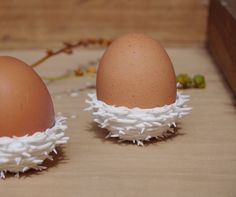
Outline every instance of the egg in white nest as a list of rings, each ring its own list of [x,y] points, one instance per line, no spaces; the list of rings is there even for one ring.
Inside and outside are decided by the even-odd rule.
[[[69,138],[65,136],[66,124],[64,116],[55,117],[53,103],[47,88],[41,79],[33,69],[23,62],[15,58],[6,56],[0,56],[0,113],[0,178],[5,178],[5,172],[12,172],[17,174],[32,169],[41,170],[47,168],[41,165],[45,159],[53,159],[50,153],[54,151],[56,154],[56,147],[67,142]]]
[[[126,140],[135,142],[139,145],[143,145],[143,141],[148,140],[154,137],[156,138],[161,137],[168,131],[172,131],[172,126],[176,127],[176,122],[185,115],[189,113],[191,108],[187,107],[188,96],[178,93],[176,87],[176,79],[174,69],[170,59],[164,48],[158,42],[151,38],[142,34],[127,34],[113,41],[104,54],[99,64],[98,68],[96,84],[96,93],[87,95],[90,97],[85,101],[90,105],[86,110],[91,110],[94,117],[94,121],[101,127],[110,131],[107,137],[116,137],[122,140]]]

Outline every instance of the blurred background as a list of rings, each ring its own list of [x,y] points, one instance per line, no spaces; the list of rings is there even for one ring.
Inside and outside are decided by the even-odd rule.
[[[205,45],[207,37],[207,27],[209,0],[114,0],[57,0],[0,0],[0,49],[22,49],[56,47],[61,46],[61,43],[67,41],[75,41],[85,38],[100,38],[111,39],[127,32],[142,32],[159,39],[165,46],[172,47],[197,47]]]

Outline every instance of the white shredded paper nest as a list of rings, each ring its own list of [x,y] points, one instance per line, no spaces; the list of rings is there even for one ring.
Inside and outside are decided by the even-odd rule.
[[[176,121],[181,118],[185,115],[189,114],[191,108],[186,106],[189,96],[177,93],[176,101],[172,104],[161,107],[157,107],[148,109],[134,108],[131,109],[123,106],[118,107],[113,105],[109,105],[97,99],[96,93],[91,93],[93,94],[88,94],[89,99],[85,100],[90,106],[84,110],[91,110],[95,121],[101,128],[105,128],[110,131],[107,137],[118,137],[122,141],[132,141],[139,145],[143,145],[143,141],[147,141],[154,137],[157,138],[162,136],[167,131],[173,131],[172,126],[176,127]]]
[[[67,118],[61,117],[56,117],[55,121],[55,125],[51,128],[46,129],[45,131],[37,132],[32,135],[27,135],[20,137],[0,137],[0,179],[5,177],[5,172],[12,172],[17,174],[18,176],[20,172],[24,172],[30,169],[42,170],[47,167],[41,165],[45,159],[54,159],[49,155],[52,151],[57,153],[55,148],[60,145],[67,143],[70,137],[66,137],[64,132],[67,128],[65,120]]]

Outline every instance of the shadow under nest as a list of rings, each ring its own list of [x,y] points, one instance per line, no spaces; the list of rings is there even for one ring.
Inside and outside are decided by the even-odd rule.
[[[118,139],[120,138],[115,137],[111,137],[107,138],[107,136],[109,132],[107,129],[101,128],[94,122],[90,122],[88,126],[88,131],[93,133],[95,137],[103,141],[103,142],[107,142],[107,141],[114,144],[127,145],[133,145],[135,144],[131,141],[126,141]],[[179,136],[186,135],[183,133],[181,133],[181,124],[179,123],[177,123],[177,127],[172,127],[173,132],[170,131],[164,132],[162,136],[158,136],[158,138],[152,138],[147,141],[142,141],[144,142],[144,146],[148,146],[153,144],[157,144],[159,142],[169,141]]]

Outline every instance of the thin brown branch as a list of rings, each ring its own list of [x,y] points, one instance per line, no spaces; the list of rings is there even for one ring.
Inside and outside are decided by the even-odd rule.
[[[50,58],[54,56],[58,55],[62,53],[71,54],[73,53],[73,49],[78,47],[82,47],[99,46],[109,46],[111,42],[111,40],[99,39],[83,39],[85,40],[81,40],[73,44],[73,43],[64,42],[64,47],[63,47],[60,49],[54,51],[50,49],[48,50],[47,51],[44,57],[41,58],[32,64],[31,65],[33,68],[38,66]]]

